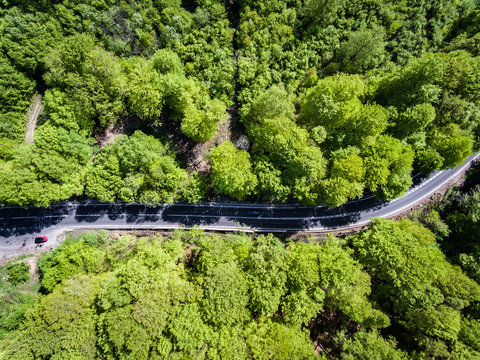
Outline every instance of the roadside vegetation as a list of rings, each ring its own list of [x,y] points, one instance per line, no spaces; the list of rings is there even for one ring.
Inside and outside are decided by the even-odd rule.
[[[0,205],[46,206],[60,200],[90,198],[102,201],[152,204],[232,198],[241,201],[289,202],[336,207],[369,191],[378,198],[389,200],[402,196],[412,183],[412,172],[425,173],[455,167],[480,148],[480,4],[478,0],[393,1],[387,0],[135,0],[4,0],[0,2]],[[425,206],[399,221],[374,219],[367,228],[343,238],[280,239],[272,235],[216,234],[194,229],[142,237],[130,235],[113,236],[101,231],[70,238],[36,261],[22,257],[0,266],[0,360],[59,359],[294,359],[369,360],[425,359],[480,360],[480,189],[469,181],[462,187],[450,190],[443,201]],[[24,144],[27,114],[34,93],[43,96],[43,107],[32,143]]]
[[[65,240],[60,247],[45,254],[39,259],[40,285],[30,281],[28,267],[19,259],[1,268],[0,359],[240,359],[465,359],[480,359],[478,336],[480,329],[480,289],[474,241],[464,240],[461,257],[448,251],[449,259],[440,250],[447,242],[443,237],[438,243],[433,232],[420,224],[407,219],[396,221],[375,219],[367,229],[343,239],[331,236],[299,242],[289,239],[282,241],[271,235],[225,234],[204,233],[200,230],[178,230],[173,233],[140,238],[130,235],[110,236],[105,232],[93,232]]]
[[[426,173],[456,166],[478,148],[480,109],[479,5],[477,1],[452,1],[420,2],[316,0],[218,1],[145,0],[132,2],[118,0],[82,1],[10,1],[0,4],[0,204],[47,206],[57,200],[86,196],[105,201],[141,202],[151,204],[176,201],[194,201],[221,196],[248,201],[298,201],[308,205],[338,206],[368,190],[384,200],[400,197],[411,184],[412,169]],[[34,144],[22,145],[26,110],[35,91],[44,95],[44,110],[35,133]],[[226,122],[237,132],[231,139],[214,136]],[[211,162],[197,173],[188,158]],[[108,137],[117,124],[128,124],[126,133]],[[190,154],[197,143],[205,154]]]

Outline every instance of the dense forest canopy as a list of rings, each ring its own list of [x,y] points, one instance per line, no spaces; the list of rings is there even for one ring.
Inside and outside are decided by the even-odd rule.
[[[0,5],[0,205],[47,206],[59,200],[90,197],[101,201],[153,204],[212,199],[234,199],[243,201],[294,202],[335,207],[369,192],[386,201],[403,195],[412,183],[412,173],[455,167],[480,148],[480,0],[223,0],[1,0]],[[345,237],[276,237],[272,235],[216,234],[194,229],[141,237],[100,232],[72,235],[54,250],[38,258],[20,258],[0,266],[0,359],[249,359],[414,360],[427,359],[480,360],[480,189],[467,182],[463,188],[452,188],[442,202],[426,205],[399,221],[374,219],[367,228]],[[32,144],[24,142],[27,123],[32,114],[32,99],[43,99]],[[38,279],[30,264],[38,260]]]
[[[382,360],[419,359],[480,359],[480,289],[478,240],[466,236],[478,225],[474,218],[480,203],[478,189],[472,194],[455,194],[439,207],[454,207],[460,202],[466,205],[442,220],[437,211],[417,215],[431,230],[409,219],[397,221],[375,219],[367,229],[342,239],[331,236],[281,241],[272,235],[226,234],[205,233],[197,229],[139,237],[131,235],[110,235],[103,231],[73,236],[39,259],[40,283],[30,279],[30,269],[22,257],[0,268],[0,359],[333,359],[378,359]],[[457,248],[453,244],[463,235],[461,247]]]
[[[31,1],[4,0],[0,6],[0,204],[47,205],[55,201],[84,195],[102,200],[153,203],[200,200],[221,195],[240,200],[267,201],[298,201],[308,205],[338,206],[369,191],[383,199],[399,198],[412,183],[411,174],[414,170],[425,173],[456,166],[480,146],[480,9],[478,0],[393,1],[383,0],[228,0],[165,0]],[[43,95],[43,108],[32,144],[23,145],[27,111],[34,92]],[[145,153],[144,158],[132,161],[131,157]]]

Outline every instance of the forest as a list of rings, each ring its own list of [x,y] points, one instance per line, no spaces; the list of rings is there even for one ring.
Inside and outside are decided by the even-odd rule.
[[[444,199],[410,213],[410,217],[396,221],[377,218],[365,229],[347,236],[319,235],[281,237],[240,233],[213,233],[194,228],[146,235],[108,233],[103,230],[71,234],[57,249],[35,256],[37,268],[25,255],[0,266],[0,359],[259,359],[404,360],[437,359],[480,360],[480,249],[478,245],[480,202],[480,185],[470,187],[453,188]]]
[[[457,166],[480,149],[480,0],[93,0],[1,0],[0,5],[0,205],[42,206],[68,199],[147,204],[231,200],[336,207],[367,193],[385,201],[401,197],[412,184],[412,176]],[[143,235],[101,231],[72,233],[55,250],[0,263],[0,360],[155,359],[186,359],[471,360],[480,359],[480,186],[479,170],[475,170],[460,187],[452,187],[442,199],[423,205],[400,220],[375,219],[360,231],[346,235],[212,233],[195,228]],[[35,99],[43,99],[32,142],[25,142],[25,133]]]
[[[99,0],[93,1],[5,0],[0,5],[0,205],[47,206],[58,200],[92,198],[105,202],[125,202],[151,204],[219,199],[272,202],[294,202],[335,207],[371,191],[377,198],[389,200],[402,196],[412,183],[412,174],[455,167],[480,147],[480,9],[478,0],[393,1],[385,0],[222,0]],[[44,98],[33,143],[23,144],[28,110],[34,93]]]

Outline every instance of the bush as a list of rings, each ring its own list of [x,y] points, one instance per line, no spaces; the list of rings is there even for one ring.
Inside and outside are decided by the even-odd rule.
[[[15,286],[26,282],[30,280],[29,271],[30,271],[30,267],[26,264],[22,262],[18,263],[9,263],[6,268],[8,276],[7,281],[13,285]]]

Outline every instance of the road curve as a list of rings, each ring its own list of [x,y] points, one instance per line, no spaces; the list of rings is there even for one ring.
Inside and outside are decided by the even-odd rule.
[[[54,246],[57,235],[69,229],[88,228],[111,229],[170,229],[195,226],[208,230],[229,231],[276,232],[305,231],[309,232],[336,231],[359,227],[368,224],[371,218],[376,217],[390,218],[413,207],[445,186],[450,185],[463,175],[473,162],[480,157],[480,152],[469,157],[463,165],[453,169],[435,172],[425,178],[415,177],[414,184],[403,197],[390,201],[377,200],[371,195],[358,200],[351,201],[337,208],[331,209],[324,207],[306,207],[299,205],[279,205],[239,203],[235,202],[187,204],[179,203],[154,207],[134,204],[107,204],[95,202],[65,202],[54,205],[47,209],[40,208],[0,207],[0,260],[19,249],[34,247],[33,236],[40,234],[49,236],[49,245]]]

